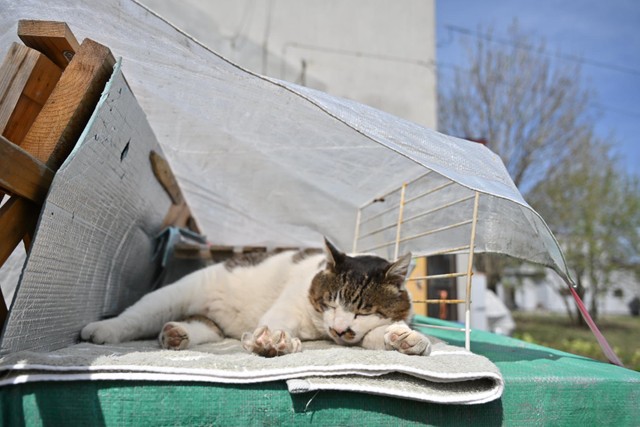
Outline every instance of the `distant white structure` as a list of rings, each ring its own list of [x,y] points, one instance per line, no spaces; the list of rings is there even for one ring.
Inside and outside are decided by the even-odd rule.
[[[557,275],[550,271],[545,274],[534,274],[534,267],[522,268],[523,273],[520,278],[521,282],[516,291],[516,303],[519,309],[527,311],[540,310],[562,313],[566,313],[566,300],[574,311],[575,304],[571,296],[564,292],[567,286]],[[640,296],[640,285],[632,274],[624,272],[614,272],[611,285],[604,294],[599,296],[598,303],[599,314],[608,315],[625,315],[630,313],[629,304],[634,297]],[[587,289],[583,302],[589,307],[591,303],[592,293],[588,282],[584,284]]]
[[[358,0],[354,1],[334,0],[185,0],[178,2],[159,0],[140,0],[143,4],[224,57],[241,66],[256,73],[299,84],[363,103],[434,129],[437,122],[437,102],[435,56],[435,0]]]
[[[485,298],[484,302],[486,307],[485,316],[487,320],[487,329],[498,334],[510,336],[515,329],[516,325],[511,315],[510,311],[499,297],[491,290],[487,289],[485,293]]]

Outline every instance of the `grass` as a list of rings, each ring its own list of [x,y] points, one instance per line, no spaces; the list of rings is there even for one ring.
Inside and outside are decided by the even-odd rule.
[[[603,361],[607,360],[601,350],[595,338],[588,327],[575,326],[566,315],[537,312],[512,312],[516,325],[516,329],[513,335],[517,338],[549,347]],[[597,319],[596,323],[605,337],[625,366],[640,372],[640,317],[622,316],[608,316]]]

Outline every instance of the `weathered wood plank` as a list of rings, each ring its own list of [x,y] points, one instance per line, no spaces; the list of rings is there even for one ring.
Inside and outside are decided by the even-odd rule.
[[[17,197],[11,197],[0,209],[0,265],[3,264],[23,238],[25,234],[31,233],[35,228],[38,217],[39,211],[37,206],[25,199]]]
[[[54,176],[54,172],[48,167],[25,151],[2,136],[0,136],[0,169],[2,172],[0,175],[0,189],[12,194],[23,197],[35,202],[40,203],[44,201],[51,182]]]
[[[184,201],[178,205],[172,204],[169,209],[167,214],[163,222],[163,227],[173,226],[183,228],[188,228],[189,221],[191,217],[190,209]]]
[[[25,45],[37,50],[43,53],[61,69],[65,69],[70,62],[74,55],[79,49],[80,45],[66,23],[53,21],[20,20],[18,24],[18,35]]]
[[[14,42],[10,48],[0,68],[0,134],[19,146],[60,78],[62,71],[45,56],[39,52]]]
[[[163,222],[163,227],[170,226],[188,228],[200,234],[200,230],[183,196],[178,183],[167,161],[155,151],[151,151],[149,157],[153,173],[156,178],[169,196],[173,203],[168,212]]]
[[[169,196],[174,204],[178,205],[184,201],[180,187],[168,163],[164,158],[154,151],[151,151],[149,156],[153,172],[155,176]]]
[[[63,73],[58,83],[24,139],[22,147],[55,171],[72,150],[88,121],[113,70],[115,59],[108,48],[90,39],[85,39],[73,59]]]
[[[17,197],[11,197],[5,204],[0,207],[0,266],[2,266],[23,238],[24,240],[25,248],[28,252],[30,246],[33,234],[36,226],[39,213],[39,208],[25,199]],[[4,296],[0,289],[0,329],[1,331],[8,315],[8,305],[5,300]]]

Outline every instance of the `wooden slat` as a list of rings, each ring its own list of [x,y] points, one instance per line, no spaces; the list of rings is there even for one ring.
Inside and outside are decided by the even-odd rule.
[[[16,144],[20,145],[26,134],[53,90],[61,75],[62,71],[45,56],[39,52],[14,42],[10,48],[0,68],[0,134]]]
[[[167,161],[161,155],[154,151],[151,151],[149,157],[153,173],[172,201],[172,204],[163,222],[163,227],[172,226],[187,228],[199,233],[201,232],[184,198],[178,183]]]
[[[178,205],[182,203],[184,199],[180,187],[167,161],[155,151],[151,151],[149,157],[154,175],[171,199],[174,204]]]
[[[3,264],[23,238],[24,235],[32,232],[35,227],[37,221],[39,210],[37,206],[25,199],[17,197],[11,197],[0,209],[0,265]]]
[[[25,243],[26,248],[28,251],[33,232],[36,226],[39,208],[23,198],[13,197],[0,207],[0,265],[1,267],[25,235],[30,237]],[[8,313],[7,304],[0,288],[0,329],[1,331]]]
[[[20,20],[18,24],[18,35],[25,45],[42,52],[58,66],[64,70],[70,62],[76,52],[78,52],[80,45],[66,23],[62,22],[50,21]]]
[[[407,281],[406,286],[410,294],[415,298],[426,299],[427,295],[427,282],[423,280],[413,280],[417,276],[425,276],[427,273],[427,261],[425,257],[418,257],[416,261],[415,267],[411,274],[410,278]],[[414,313],[427,316],[427,307],[424,305],[414,305],[413,307]]]
[[[54,172],[28,153],[2,136],[0,136],[0,177],[0,189],[18,196],[24,197],[35,202],[41,203],[45,198],[54,175]]]
[[[56,170],[72,150],[88,121],[113,70],[115,59],[108,48],[90,39],[85,39],[73,59],[63,73],[58,83],[22,143],[23,148],[52,169]]]
[[[16,194],[24,194],[31,198],[43,199],[52,176],[51,172],[35,172],[18,147],[1,136],[8,138],[17,144],[21,143],[61,76],[61,70],[42,53],[17,43],[12,43],[0,67],[0,139],[0,186]],[[28,249],[38,216],[38,208],[25,200],[14,198],[5,203],[0,210],[0,267],[4,263],[23,238]],[[7,305],[0,289],[0,330],[8,314]],[[0,204],[5,197],[5,192],[0,190]]]
[[[188,227],[188,222],[191,217],[190,209],[184,201],[177,205],[173,203],[170,207],[168,212],[163,221],[161,228],[164,228],[170,226],[184,228]]]
[[[249,253],[261,253],[266,252],[268,251],[266,247],[260,246],[245,246],[241,248],[242,253],[246,254]]]

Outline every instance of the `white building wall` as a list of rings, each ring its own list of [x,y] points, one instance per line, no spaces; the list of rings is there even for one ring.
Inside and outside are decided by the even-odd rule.
[[[322,0],[185,0],[178,2],[162,0],[140,0],[148,7],[229,60],[256,73],[301,84],[338,96],[358,101],[431,128],[436,128],[437,100],[435,58],[435,0]]]

